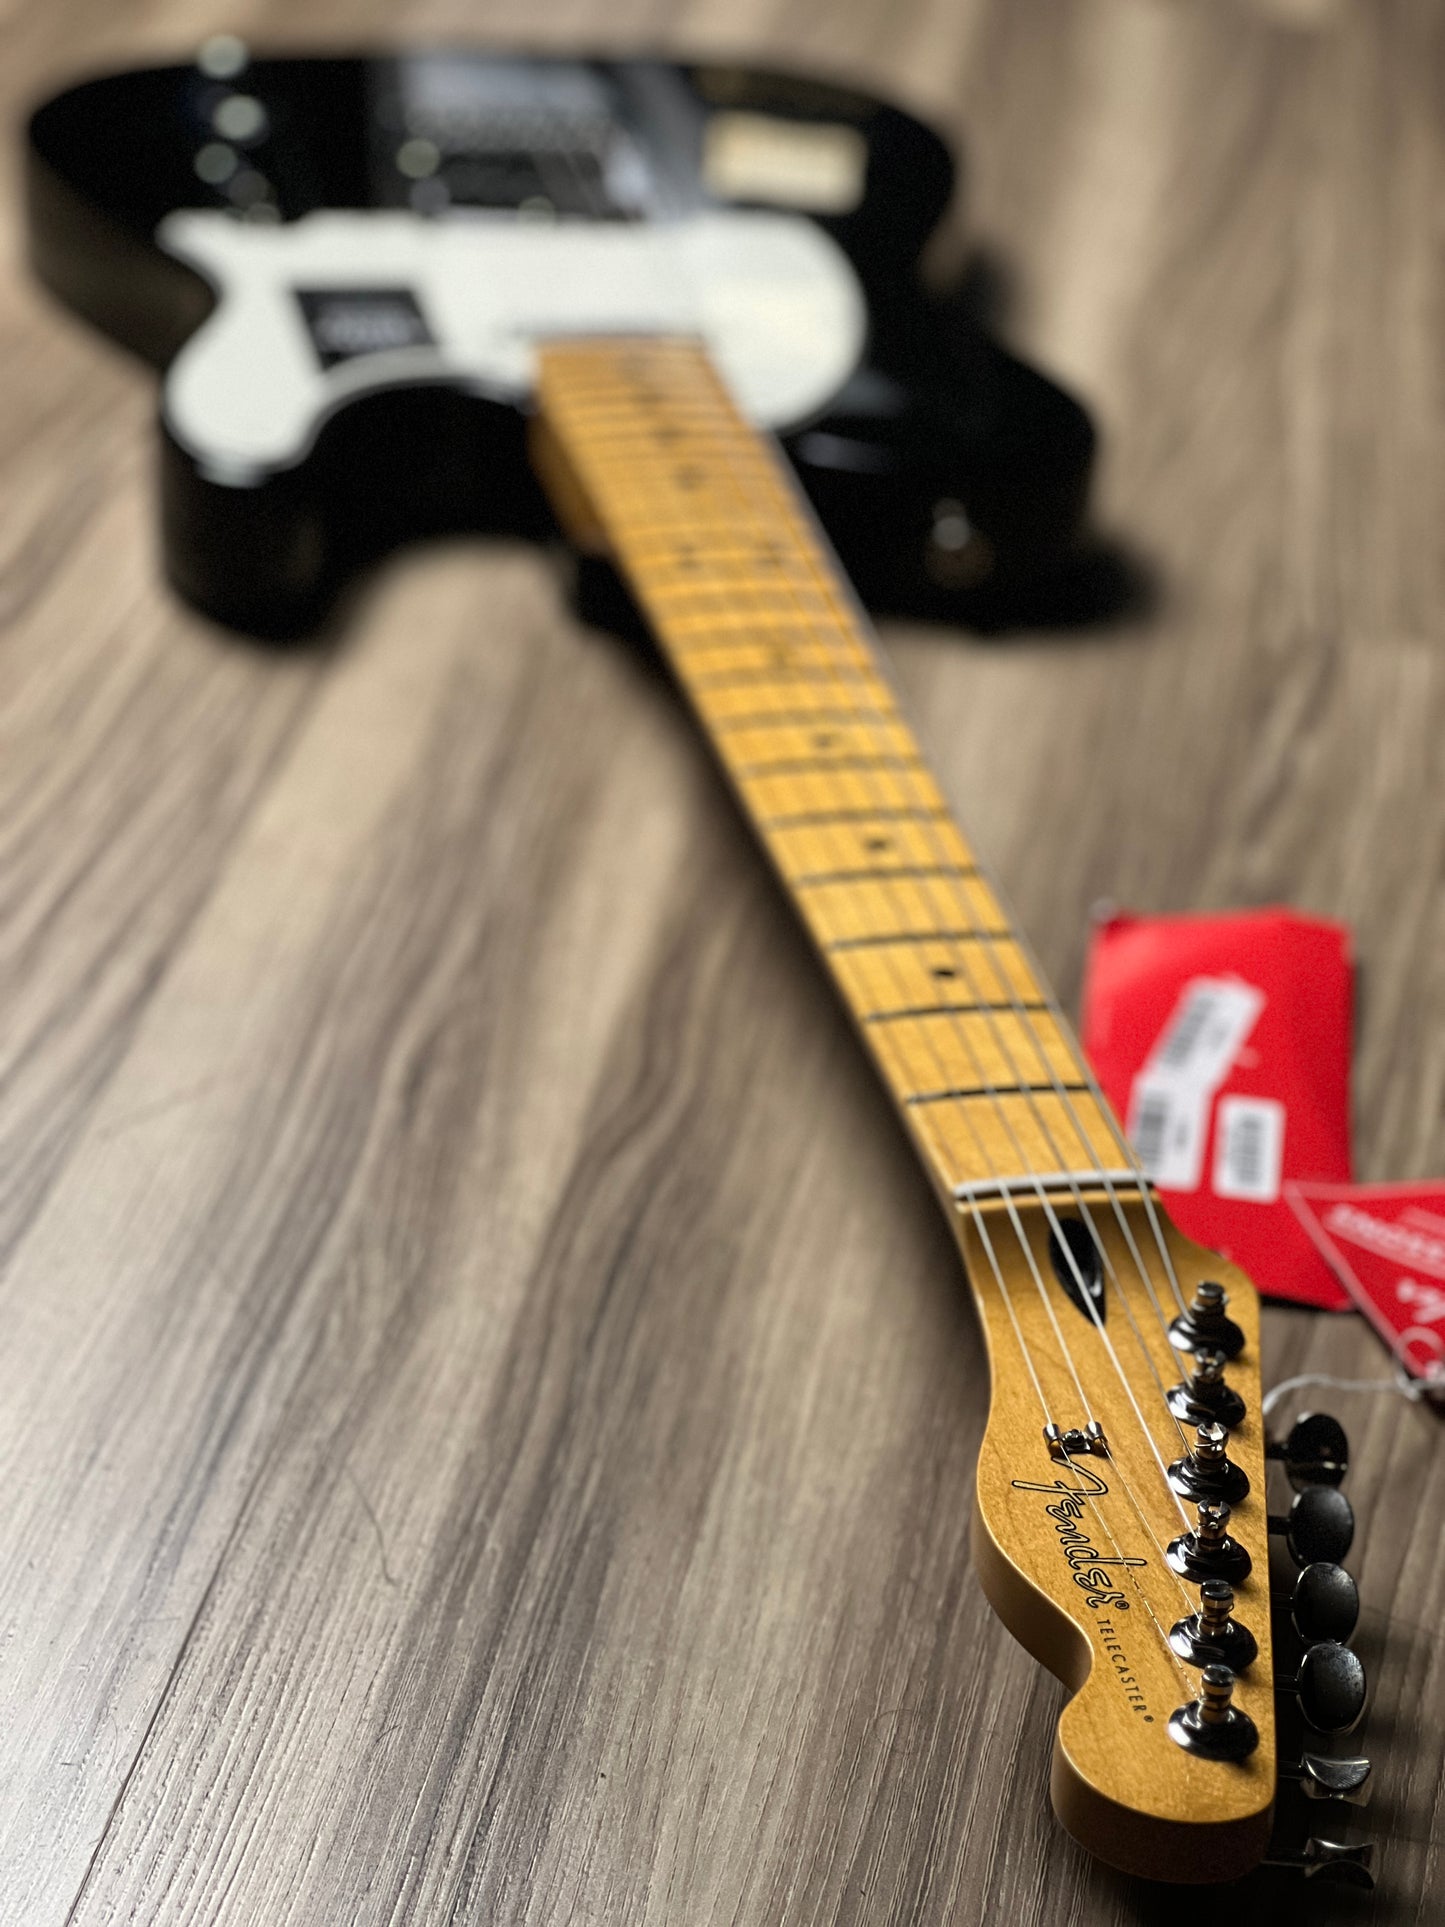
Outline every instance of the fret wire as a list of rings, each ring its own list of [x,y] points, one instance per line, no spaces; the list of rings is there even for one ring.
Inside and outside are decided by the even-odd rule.
[[[905,880],[941,876],[978,877],[977,865],[957,864],[949,866],[932,865],[920,866],[916,865],[869,868],[786,876],[786,880],[792,889],[809,889],[838,884],[864,883],[880,878],[901,878]]]
[[[1098,1320],[1096,1315],[1096,1321],[1099,1325],[1101,1336],[1118,1371],[1138,1417],[1146,1437],[1149,1440],[1157,1460],[1158,1456],[1157,1446],[1154,1445],[1152,1433],[1143,1418],[1142,1412],[1140,1412],[1136,1401],[1133,1397],[1132,1389],[1123,1374],[1112,1345],[1109,1341],[1106,1334],[1103,1333],[1102,1323]],[[1096,1166],[1098,1165],[1097,1154],[1092,1152],[1092,1148],[1088,1133],[1093,1127],[1092,1125],[1085,1127],[1082,1117],[1076,1107],[1065,1097],[1065,1101],[1071,1120],[1071,1128],[1077,1131],[1080,1136],[1081,1144],[1085,1147],[1086,1155],[1092,1155]],[[1032,1250],[1023,1236],[1022,1229],[1015,1216],[1014,1221],[1016,1230],[1020,1238],[1021,1244],[1027,1257],[1031,1267],[1034,1271],[1035,1278],[1039,1289],[1044,1298],[1045,1306],[1049,1311],[1050,1319],[1054,1318],[1051,1303],[1047,1295],[1044,1291],[1042,1280],[1038,1275],[1034,1262]],[[1057,1095],[1063,1096],[1067,1087],[1081,1091],[1089,1090],[1092,1096],[1098,1096],[1092,1087],[1092,1083],[1065,1087],[1055,1076],[1053,1086],[1042,1086],[1038,1087],[1041,1092],[1048,1090],[1052,1088]],[[806,553],[807,544],[803,544],[805,552],[803,558],[806,569],[815,574],[817,566],[811,554]],[[775,517],[783,523],[785,527],[791,522],[792,518],[785,515],[777,515],[776,504],[770,503],[770,507],[773,511]],[[1107,1128],[1111,1125],[1111,1121],[1108,1116],[1107,1107],[1102,1105],[1102,1100],[1098,1099],[1101,1107],[1100,1115]],[[1075,1374],[1077,1387],[1081,1401],[1087,1402],[1084,1395],[1082,1385],[1078,1383],[1077,1378]],[[745,477],[749,474],[746,465],[739,463],[735,463],[735,467],[741,469]],[[942,933],[946,941],[955,941],[953,933],[949,932]],[[1046,1134],[1048,1134],[1048,1127],[1046,1122],[1043,1122],[1042,1113],[1040,1115],[1040,1121]],[[674,485],[678,482],[679,476],[675,470],[671,478]],[[1060,1343],[1063,1343],[1062,1335],[1055,1324],[1055,1331]],[[1041,1192],[1040,1195],[1040,1200],[1048,1210],[1047,1200]],[[996,1263],[994,1267],[996,1273],[999,1277],[1000,1286],[1002,1287],[1002,1278],[998,1273]],[[1132,1311],[1129,1311],[1131,1325],[1133,1322]],[[1011,1205],[1009,1207],[1010,1215],[1013,1216],[1013,1209]],[[923,818],[925,821],[929,820],[931,813]],[[1067,1347],[1065,1347],[1065,1356],[1068,1357]],[[1180,1506],[1181,1516],[1183,1516],[1183,1508]],[[1140,1516],[1142,1521],[1144,1516],[1141,1510]],[[869,766],[872,767],[878,767],[877,763]],[[1112,1127],[1115,1131],[1117,1136],[1117,1127]],[[1161,1471],[1162,1469],[1162,1460],[1160,1460]],[[645,526],[655,526],[652,523]],[[1129,1310],[1126,1300],[1126,1310]],[[1153,1617],[1152,1610],[1149,1616]],[[1016,1147],[1021,1151],[1021,1146]],[[1141,1276],[1143,1276],[1142,1267],[1141,1269]],[[992,1092],[992,1086],[988,1087]],[[1005,1115],[1001,1112],[1001,1118]],[[1012,1131],[1010,1127],[1010,1135],[1012,1135]],[[1053,1143],[1051,1137],[1049,1142]],[[1161,1239],[1161,1250],[1163,1248]],[[709,479],[704,476],[704,480]],[[815,767],[813,764],[809,767]],[[1167,1251],[1165,1255],[1167,1260]],[[971,935],[975,933],[967,933]],[[1121,1148],[1123,1148],[1121,1141]],[[1050,1215],[1052,1219],[1051,1211]]]
[[[1051,1082],[1040,1083],[1027,1082],[1015,1084],[999,1089],[987,1085],[918,1092],[909,1095],[902,1101],[911,1106],[948,1101],[985,1099],[991,1102],[1017,1095],[1054,1093],[1059,1089],[1080,1092],[1087,1090],[1087,1085],[1082,1083],[1066,1083],[1059,1087]]]
[[[900,1021],[922,1020],[935,1016],[967,1015],[977,1013],[1011,1013],[1016,1010],[1026,1010],[1032,1012],[1047,1012],[1051,1008],[1047,1003],[1037,1000],[1021,1000],[1017,1003],[984,1000],[964,1003],[948,1002],[935,1005],[907,1006],[892,1010],[877,1010],[862,1013],[858,1021],[867,1024],[884,1024]]]
[[[1119,1217],[1121,1225],[1130,1244],[1141,1279],[1145,1284],[1162,1327],[1163,1317],[1153,1293],[1152,1287],[1149,1283],[1147,1272],[1140,1259],[1137,1248],[1134,1243],[1132,1233],[1118,1206],[1118,1202],[1110,1189],[1110,1196],[1116,1213]],[[1160,1232],[1158,1223],[1153,1211],[1152,1202],[1147,1199],[1147,1187],[1143,1187],[1141,1179],[1141,1187],[1144,1191],[1151,1221],[1154,1229],[1156,1243],[1163,1259],[1167,1273],[1175,1291],[1176,1298],[1180,1297],[1177,1282],[1167,1248]],[[1090,1073],[1089,1078],[1089,1083],[1083,1087],[1089,1091],[1090,1095],[1100,1106],[1100,1114],[1108,1131],[1112,1134],[1120,1149],[1127,1153],[1127,1147],[1117,1126],[1109,1115],[1107,1108],[1104,1104]],[[1084,1129],[1076,1107],[1065,1096],[1065,1102],[1070,1113],[1071,1122],[1075,1128]],[[816,574],[816,563],[810,553],[805,558],[805,566],[809,566]],[[1056,1078],[1055,1087],[1060,1095],[1064,1095],[1063,1087]],[[1128,1306],[1126,1300],[1126,1307],[1131,1325],[1134,1325],[1132,1310]],[[1089,1138],[1085,1134],[1084,1143],[1089,1144]],[[1150,1363],[1151,1372],[1155,1369],[1151,1358]],[[1176,1421],[1176,1429],[1180,1430],[1181,1439],[1183,1438],[1182,1429],[1177,1427]],[[1135,1332],[1136,1338],[1140,1336],[1135,1325]],[[1162,1395],[1163,1388],[1161,1380],[1159,1386]],[[1113,1349],[1111,1344],[1109,1348],[1112,1357]],[[1157,1370],[1155,1371],[1156,1381],[1158,1378]],[[1095,1153],[1095,1162],[1099,1162]],[[1140,1417],[1142,1423],[1142,1413]]]
[[[796,669],[803,666],[813,687],[825,677],[807,666],[787,662],[759,671],[732,669],[715,678],[697,664],[719,654],[719,644],[699,647],[686,639],[691,617],[678,611],[716,591],[707,582],[714,565],[706,537],[719,526],[712,521],[700,532],[695,516],[685,522],[688,570],[677,570],[677,544],[667,554],[670,596],[658,596],[658,615],[680,660],[689,685],[695,674],[703,703],[709,682],[726,681],[769,684],[797,680]],[[865,676],[865,697],[878,709],[878,689],[887,687],[866,647],[857,643],[850,610],[825,578],[819,578],[812,554],[803,557],[817,606],[789,625],[790,635],[801,629],[818,640],[830,683],[836,688],[839,645],[847,651],[849,674]],[[649,549],[657,532],[676,529],[675,465],[668,456],[658,460],[663,472],[655,488],[609,489],[609,505],[627,521],[629,554]],[[942,803],[926,808],[880,803],[857,809],[840,798],[833,808],[759,813],[761,831],[811,827],[830,829],[851,822],[893,822],[925,826],[949,819]],[[743,577],[750,596],[765,605],[740,612],[742,627],[776,632],[781,600],[771,573],[759,574],[757,546],[738,542],[734,512],[718,559],[726,573]],[[1008,941],[1009,931],[979,932],[939,928],[931,917],[927,929],[902,928],[822,941],[835,951],[865,950],[882,955],[894,946],[905,946],[924,956],[930,944],[965,942],[991,944],[995,955],[1013,955],[997,948]],[[793,771],[817,781],[834,781],[841,771],[867,769],[926,774],[921,758],[857,758],[831,756],[731,766],[735,781],[780,778]],[[791,538],[794,551],[806,529],[801,517],[785,510],[775,518],[780,526],[767,560],[780,560],[777,540]],[[908,878],[875,866],[862,880],[877,892]],[[977,865],[926,866],[936,875],[953,874],[957,882],[977,877]],[[770,464],[758,464],[756,480],[770,479]],[[780,718],[769,716],[761,726],[778,727]],[[720,648],[735,653],[738,645],[729,639]],[[856,873],[839,865],[843,882]],[[720,412],[719,428],[725,432],[731,426]],[[1029,999],[1046,1010],[1044,999]],[[820,623],[829,633],[819,637]]]

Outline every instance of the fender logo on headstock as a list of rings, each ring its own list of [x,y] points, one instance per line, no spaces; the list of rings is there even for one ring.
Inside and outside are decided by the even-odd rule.
[[[1088,1500],[1102,1496],[1109,1490],[1106,1482],[1084,1465],[1073,1465],[1074,1473],[1085,1485],[1072,1484],[1060,1477],[1047,1484],[1016,1479],[1011,1482],[1013,1489],[1044,1494],[1054,1500],[1043,1508],[1054,1524],[1064,1555],[1072,1570],[1073,1582],[1084,1592],[1088,1606],[1095,1611],[1105,1605],[1122,1612],[1130,1609],[1130,1600],[1111,1582],[1108,1567],[1144,1567],[1148,1562],[1143,1557],[1101,1554],[1080,1526]]]

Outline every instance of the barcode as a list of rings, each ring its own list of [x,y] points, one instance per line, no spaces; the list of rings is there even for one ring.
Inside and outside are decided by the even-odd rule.
[[[1142,1093],[1136,1112],[1132,1136],[1135,1150],[1147,1176],[1156,1177],[1163,1162],[1172,1107],[1165,1093],[1154,1091]]]
[[[1217,1196],[1271,1204],[1279,1196],[1285,1120],[1284,1107],[1274,1099],[1227,1097],[1219,1101],[1213,1186]]]
[[[1214,1008],[1212,999],[1196,993],[1188,1003],[1177,1021],[1167,1034],[1157,1053],[1156,1063],[1159,1068],[1176,1068],[1187,1062],[1193,1053],[1196,1043],[1209,1020]]]

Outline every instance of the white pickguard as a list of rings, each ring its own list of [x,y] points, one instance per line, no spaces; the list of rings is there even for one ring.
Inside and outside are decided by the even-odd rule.
[[[540,338],[629,332],[702,336],[743,411],[762,428],[785,429],[818,413],[857,366],[864,344],[867,308],[850,263],[828,236],[802,216],[718,209],[666,224],[525,221],[502,213],[432,220],[402,211],[314,213],[290,224],[264,226],[199,209],[170,214],[158,230],[163,247],[201,272],[219,292],[216,310],[181,349],[167,376],[163,405],[169,430],[213,479],[244,484],[303,460],[325,418],[360,393],[421,382],[448,382],[497,398],[523,402],[533,388],[534,345]],[[410,288],[436,341],[321,365],[296,291],[384,285]]]

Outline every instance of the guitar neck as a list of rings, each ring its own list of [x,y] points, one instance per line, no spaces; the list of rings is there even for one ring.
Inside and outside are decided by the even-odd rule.
[[[623,338],[549,344],[540,351],[538,468],[566,519],[591,525],[628,581],[741,804],[801,916],[941,1193],[964,1204],[1100,1180],[1134,1181],[1119,1128],[1086,1068],[1077,1044],[956,821],[905,717],[867,621],[774,446],[743,420],[700,346],[686,340]]]

